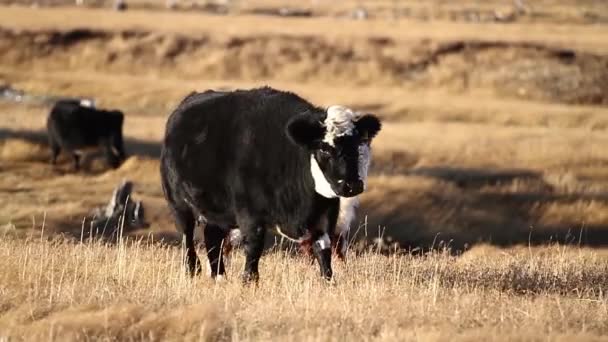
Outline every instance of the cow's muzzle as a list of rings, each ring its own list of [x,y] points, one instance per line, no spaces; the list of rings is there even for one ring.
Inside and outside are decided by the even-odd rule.
[[[352,197],[358,195],[364,191],[364,186],[365,188],[364,182],[361,180],[357,180],[355,181],[346,181],[339,184],[340,188],[339,190],[340,192],[340,196],[343,197]]]

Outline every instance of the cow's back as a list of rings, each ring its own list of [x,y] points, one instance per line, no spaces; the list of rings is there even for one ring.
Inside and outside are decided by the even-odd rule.
[[[63,147],[70,148],[77,148],[98,145],[101,139],[109,138],[114,132],[121,132],[122,128],[123,117],[122,113],[105,111],[82,106],[73,101],[59,101],[53,107],[47,119],[47,127],[49,132]]]

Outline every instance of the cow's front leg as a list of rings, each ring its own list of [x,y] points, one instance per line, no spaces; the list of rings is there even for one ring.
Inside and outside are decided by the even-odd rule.
[[[323,233],[323,234],[317,237],[313,244],[313,252],[320,266],[321,277],[322,277],[326,280],[332,280],[333,272],[331,266],[331,256],[332,252],[330,239],[327,233]]]
[[[222,252],[222,243],[227,235],[227,231],[223,229],[218,225],[210,223],[208,223],[204,229],[204,239],[212,278],[216,278],[225,274],[225,267]]]
[[[264,247],[265,232],[266,232],[265,226],[261,224],[253,224],[242,231],[243,235],[243,242],[246,255],[246,259],[244,272],[241,279],[246,283],[255,282],[259,281],[259,270],[258,272],[259,261],[262,255]]]

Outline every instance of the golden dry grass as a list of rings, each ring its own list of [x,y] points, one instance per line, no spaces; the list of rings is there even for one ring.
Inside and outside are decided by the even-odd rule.
[[[150,244],[144,241],[107,244],[96,241],[80,243],[62,239],[42,240],[37,236],[16,239],[5,231],[0,242],[0,336],[19,339],[68,341],[75,340],[280,340],[333,341],[353,340],[404,341],[488,340],[521,341],[560,340],[602,340],[608,332],[608,261],[605,252],[556,246],[548,248],[526,248],[501,251],[494,248],[481,246],[458,258],[443,254],[433,254],[423,257],[393,255],[388,257],[370,253],[351,258],[347,268],[339,263],[336,268],[336,285],[327,285],[319,280],[317,266],[311,267],[305,260],[275,251],[264,256],[261,268],[262,279],[258,287],[241,285],[238,276],[244,261],[239,251],[232,255],[226,280],[216,283],[204,277],[191,280],[180,266],[180,248]]]

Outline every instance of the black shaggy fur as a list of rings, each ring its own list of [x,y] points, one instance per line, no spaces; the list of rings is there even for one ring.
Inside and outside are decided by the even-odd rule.
[[[73,155],[75,171],[79,169],[80,153],[81,148],[98,147],[103,149],[106,157],[107,163],[114,168],[118,167],[125,158],[122,130],[124,115],[119,111],[108,111],[82,106],[76,101],[66,100],[55,103],[47,119],[47,126],[49,142],[52,154],[51,163],[55,164],[58,156],[62,149]]]

